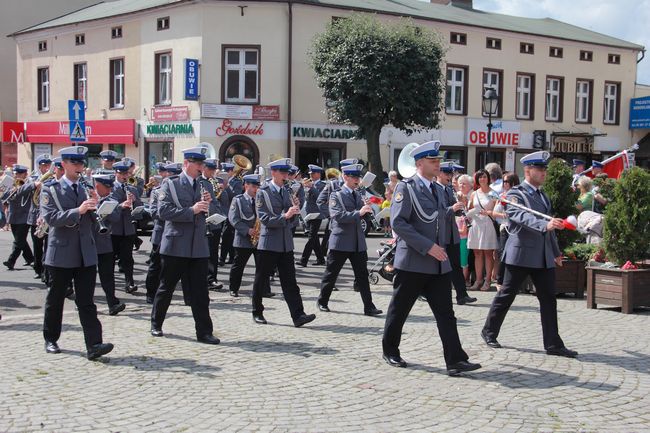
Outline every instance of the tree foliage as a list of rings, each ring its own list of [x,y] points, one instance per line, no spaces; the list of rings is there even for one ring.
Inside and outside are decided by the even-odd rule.
[[[605,214],[604,233],[603,237],[606,255],[609,260],[621,265],[627,261],[637,262],[650,257],[650,173],[638,167],[633,167],[632,169],[625,171],[614,187],[613,198],[606,206]]]
[[[571,186],[573,177],[572,169],[561,159],[553,159],[548,166],[547,173],[543,188],[550,200],[554,216],[562,218],[577,214],[576,204],[578,196],[578,192],[574,191]],[[559,230],[556,233],[560,250],[564,252],[564,250],[578,240],[580,236],[577,231]]]
[[[358,127],[357,137],[367,139],[368,157],[371,171],[377,175],[376,186],[383,190],[383,180],[379,146],[379,135],[383,126],[390,124],[409,133],[426,128],[435,128],[439,126],[443,106],[446,83],[441,67],[444,60],[445,48],[438,34],[425,28],[417,27],[411,20],[403,19],[385,23],[373,16],[356,14],[344,19],[338,19],[329,24],[326,31],[316,36],[309,57],[318,83],[327,102],[330,121],[353,124]]]

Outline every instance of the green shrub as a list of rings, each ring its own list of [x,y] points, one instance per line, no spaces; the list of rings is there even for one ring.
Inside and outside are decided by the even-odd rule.
[[[603,239],[607,258],[618,265],[622,265],[627,261],[638,262],[650,256],[650,174],[641,168],[635,167],[623,173],[623,174],[614,187],[613,196],[606,208],[605,215]]]
[[[599,249],[599,246],[592,244],[581,243],[577,243],[570,246],[565,249],[564,252],[565,257],[574,260],[578,260],[587,261],[591,259],[596,253]]]
[[[570,215],[577,215],[576,202],[579,194],[571,188],[573,173],[571,168],[561,159],[553,159],[548,166],[546,178],[543,188],[544,191],[549,198],[552,206],[554,216],[560,218],[565,218]],[[558,230],[556,233],[560,250],[563,251],[580,238],[580,234],[576,231],[562,230]]]

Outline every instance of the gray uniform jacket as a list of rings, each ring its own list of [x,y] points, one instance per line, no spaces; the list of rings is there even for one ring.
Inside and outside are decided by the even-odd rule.
[[[262,250],[278,252],[291,252],[294,248],[293,238],[291,229],[297,224],[297,217],[295,216],[288,220],[283,216],[292,205],[289,194],[285,188],[281,187],[280,192],[276,192],[270,181],[258,190],[256,197],[256,201],[257,213],[261,223],[261,228],[260,237],[257,249]]]
[[[29,225],[36,226],[40,215],[40,205],[34,205],[34,203],[32,199],[31,203],[28,216],[27,217],[27,224]],[[36,194],[36,189],[35,186],[32,195]],[[33,176],[31,180],[37,181],[38,177],[37,176],[35,180]],[[43,185],[40,187],[43,188]]]
[[[364,232],[360,222],[362,218],[359,211],[364,204],[359,192],[353,194],[348,188],[344,187],[330,195],[329,212],[331,227],[330,225],[331,233],[328,244],[330,250],[353,252],[367,251],[367,247]]]
[[[248,230],[254,227],[257,216],[250,200],[245,197],[245,194],[240,194],[234,198],[230,207],[228,218],[229,222],[234,228],[235,232],[233,246],[237,248],[246,248],[251,249],[256,247],[251,242]]]
[[[32,204],[32,198],[35,188],[33,181],[19,187],[17,193],[12,199],[7,201],[8,206],[7,217],[7,224],[27,224]],[[9,189],[2,197],[3,201],[10,195],[13,189]]]
[[[457,201],[456,196],[451,186],[447,185],[438,184],[443,191],[443,195],[445,202],[447,222],[446,220],[447,230],[445,233],[446,245],[453,244],[460,244],[460,236],[457,224],[456,225],[455,214],[452,207]]]
[[[437,183],[433,183],[436,193],[436,197],[417,175],[397,183],[391,206],[391,226],[398,236],[394,261],[395,268],[406,271],[428,274],[444,274],[450,272],[451,268],[449,260],[441,262],[428,254],[431,247],[436,244],[444,248],[446,244],[445,234],[447,229],[446,224],[446,209],[442,190]]]
[[[88,212],[83,215],[79,213],[79,207],[87,198],[85,191],[79,185],[77,194],[75,194],[74,189],[63,180],[55,183],[48,188],[44,188],[41,193],[41,215],[49,227],[47,251],[44,262],[45,265],[63,268],[74,268],[94,266],[97,264],[97,253],[94,236],[96,223]]]
[[[326,217],[322,214],[317,202],[320,194],[326,186],[325,182],[321,180],[318,180],[312,183],[312,187],[307,191],[306,196],[306,203],[305,210],[307,214],[314,213],[321,213],[321,218]]]
[[[126,208],[126,209],[120,207],[120,221],[114,224],[111,231],[112,235],[123,236],[130,236],[136,234],[136,230],[131,218],[131,209]],[[111,195],[120,203],[126,201],[127,197],[122,187],[116,182],[114,185]],[[126,189],[135,196],[133,203],[133,208],[143,205],[136,187],[126,185]]]
[[[158,217],[165,222],[162,240],[160,246],[160,254],[177,257],[196,258],[206,258],[210,256],[208,239],[205,234],[206,230],[206,215],[202,213],[195,214],[191,208],[195,203],[201,200],[200,185],[194,191],[193,186],[185,175],[181,175],[174,179],[168,178],[161,186],[158,196]],[[213,199],[212,190],[209,185],[204,185],[207,191],[211,193]]]
[[[118,205],[111,213],[103,218],[103,224],[109,229],[107,233],[101,234],[99,232],[99,225],[96,225],[96,230],[94,231],[97,254],[104,254],[113,252],[111,233],[111,229],[113,225],[120,222],[120,217],[121,211]],[[107,196],[100,199],[98,206],[105,201],[117,201],[112,193]]]
[[[561,255],[557,242],[555,231],[547,232],[547,220],[536,216],[531,213],[506,204],[506,212],[508,219],[507,227],[509,235],[505,245],[502,260],[507,264],[532,268],[555,268],[554,258]],[[530,208],[548,215],[552,214],[549,198],[541,191],[541,195],[536,193],[535,189],[526,183],[522,183],[508,191],[506,198]]]
[[[317,200],[317,204],[319,207],[321,214],[325,217],[329,216],[329,198],[331,193],[337,191],[341,189],[341,183],[337,180],[329,180],[323,188],[320,193]]]
[[[161,185],[159,185],[152,189],[151,194],[150,192],[149,210],[152,219],[154,223],[151,236],[151,241],[152,245],[160,245],[164,228],[164,221],[160,220],[158,213],[158,195],[160,191]]]
[[[304,188],[301,183],[298,189],[297,187],[296,193],[297,194],[295,194],[298,199],[299,204],[299,208],[302,209],[304,204],[305,204],[305,192]],[[295,181],[289,181],[285,187],[289,193],[289,194],[293,194],[293,189],[292,187],[294,183],[299,182],[294,180]]]
[[[238,177],[233,177],[229,179],[228,184],[230,187],[232,191],[232,195],[231,199],[240,194],[243,194],[244,190],[243,180]]]

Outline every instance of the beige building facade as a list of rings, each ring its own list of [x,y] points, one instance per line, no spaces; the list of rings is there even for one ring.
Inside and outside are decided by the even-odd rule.
[[[18,120],[24,123],[27,142],[18,145],[18,160],[28,165],[37,153],[49,148],[52,153],[69,144],[68,99],[86,100],[85,128],[93,166],[98,164],[98,151],[112,149],[143,162],[149,173],[156,161],[181,159],[181,149],[204,141],[212,144],[219,159],[225,161],[241,153],[260,165],[276,157],[290,156],[304,169],[310,162],[332,167],[347,156],[366,160],[366,142],[353,139],[355,126],[329,124],[321,91],[317,86],[306,56],[313,39],[335,17],[344,17],[356,11],[371,12],[370,3],[381,20],[397,20],[402,11],[391,9],[392,2],[385,1],[385,9],[375,10],[382,2],[288,2],[156,0],[117,0],[109,7],[98,5],[14,34],[17,50]],[[482,112],[482,95],[489,86],[499,94],[499,109],[492,122],[491,158],[510,170],[517,169],[520,156],[543,147],[564,158],[602,159],[630,146],[640,133],[629,130],[630,100],[640,92],[635,84],[637,60],[644,47],[556,22],[494,15],[491,28],[485,21],[484,13],[448,5],[429,4],[413,1],[419,12],[410,14],[416,24],[436,30],[449,45],[445,68],[448,79],[446,115],[440,128],[410,135],[386,126],[380,137],[384,169],[395,168],[400,150],[410,142],[440,139],[450,158],[458,159],[470,172],[477,167],[487,147],[486,118]]]

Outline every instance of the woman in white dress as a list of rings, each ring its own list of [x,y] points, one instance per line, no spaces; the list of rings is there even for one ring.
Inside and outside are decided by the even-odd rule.
[[[498,241],[492,217],[492,213],[497,201],[497,195],[491,190],[489,176],[485,170],[481,169],[474,174],[475,185],[479,187],[470,195],[468,216],[472,217],[472,225],[469,231],[467,244],[469,249],[473,250],[476,278],[475,284],[471,286],[469,290],[489,291],[494,264],[494,252],[498,247]]]

